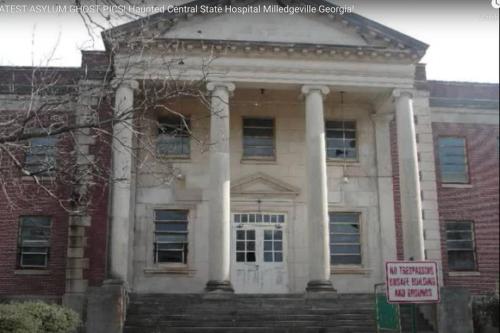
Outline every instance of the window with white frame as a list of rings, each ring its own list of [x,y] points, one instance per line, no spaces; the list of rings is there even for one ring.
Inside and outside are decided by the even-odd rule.
[[[243,118],[243,158],[258,158],[271,159],[275,157],[274,128],[274,119],[264,118]]]
[[[474,236],[473,223],[470,221],[446,221],[446,241],[448,261],[448,267],[450,271],[469,271],[477,269],[476,268]]]
[[[175,157],[183,157],[185,158],[190,156],[190,119],[179,116],[171,116],[159,118],[158,123],[159,121],[157,144],[157,154]]]
[[[154,263],[187,263],[188,245],[188,210],[161,210],[154,210],[155,217],[154,222],[155,226],[154,235]]]
[[[30,139],[28,148],[25,155],[24,168],[32,175],[50,175],[55,169],[56,165],[57,143],[57,138],[53,136],[48,136],[46,137],[38,137]]]
[[[239,213],[234,215],[234,222],[237,223],[285,223],[285,215],[281,213]]]
[[[51,225],[51,220],[49,217],[41,216],[24,216],[20,218],[19,238],[18,242],[19,250],[19,255],[18,264],[20,268],[46,268],[48,265],[50,245]]]
[[[362,265],[361,248],[360,219],[360,214],[353,212],[329,212],[330,226],[330,249],[331,265]]]
[[[441,179],[443,183],[468,183],[469,181],[468,168],[466,150],[466,142],[465,138],[459,137],[439,137],[438,142],[439,161],[440,167]]]
[[[283,262],[283,230],[264,230],[264,253],[263,251],[264,258],[264,262]]]
[[[236,262],[256,262],[256,235],[255,230],[236,230]]]
[[[327,154],[327,158],[334,159],[353,160],[357,160],[357,146],[356,123],[355,121],[326,121],[325,124],[326,140]]]

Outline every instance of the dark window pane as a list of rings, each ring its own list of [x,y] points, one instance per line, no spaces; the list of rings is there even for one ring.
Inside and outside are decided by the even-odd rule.
[[[356,140],[356,123],[352,121],[326,121],[325,125],[326,135],[327,156],[331,158],[357,159]]]
[[[264,261],[267,262],[273,262],[273,253],[271,252],[264,252]]]
[[[159,251],[158,254],[158,262],[162,263],[167,262],[182,263],[183,261],[182,254],[184,254],[180,251]]]
[[[244,251],[245,249],[245,243],[241,241],[237,241],[239,242],[236,242],[236,250],[239,251]]]
[[[360,246],[358,245],[333,245],[331,248],[331,252],[334,254],[359,254],[360,252]]]
[[[247,252],[246,259],[247,257],[247,262],[254,262],[256,261],[256,257],[254,252]]]
[[[346,235],[340,234],[331,234],[331,239],[333,243],[358,243],[360,242],[360,238],[359,234]]]
[[[159,119],[159,123],[157,143],[157,152],[161,154],[170,155],[188,156],[190,153],[190,133],[189,131],[190,123],[189,119],[183,119],[180,117],[168,117]]]
[[[455,231],[449,231],[448,233],[447,231],[447,236],[448,240],[472,240],[472,234],[468,231],[459,231],[453,232]]]
[[[274,242],[274,250],[277,251],[282,251],[282,242],[280,241],[276,241],[278,242]]]
[[[355,233],[353,234],[359,233],[359,226],[356,224],[336,224],[334,223],[331,227],[332,230],[331,231],[335,233],[348,233],[350,234]]]
[[[245,253],[243,252],[238,252],[236,255],[236,261],[239,262],[245,262]]]
[[[249,241],[251,242],[247,242],[247,251],[255,251],[255,242],[253,241]]]
[[[173,242],[180,243],[187,242],[187,234],[156,234],[156,241],[159,242]]]
[[[244,118],[243,121],[243,126],[246,127],[274,127],[274,123],[273,119],[252,118]]]
[[[472,223],[470,222],[447,222],[446,225],[446,229],[450,231],[452,230],[457,231],[472,231]]]
[[[443,138],[439,138],[438,143],[438,147],[441,177],[443,182],[458,183],[468,183],[468,171],[465,148],[465,139],[456,137],[445,137]]]
[[[272,241],[264,241],[264,250],[267,251],[271,251],[272,249]]]
[[[240,240],[245,240],[245,231],[239,230],[237,232],[237,239]]]
[[[21,262],[21,266],[26,267],[32,266],[33,267],[45,267],[46,263],[45,261],[46,259],[46,255],[44,254],[22,254]]]
[[[171,232],[178,231],[187,231],[187,222],[177,222],[161,223],[157,222],[156,225],[156,231],[160,232],[164,232],[173,231]]]
[[[331,258],[331,264],[334,265],[360,265],[361,263],[361,256],[348,256],[336,255],[332,255]]]
[[[253,230],[248,230],[247,233],[247,239],[250,240],[255,240],[255,231]]]
[[[475,270],[474,255],[473,251],[448,251],[448,259],[449,269],[457,271],[464,270]]]
[[[275,255],[274,261],[277,262],[281,262],[283,261],[283,257],[282,252],[276,252]]]

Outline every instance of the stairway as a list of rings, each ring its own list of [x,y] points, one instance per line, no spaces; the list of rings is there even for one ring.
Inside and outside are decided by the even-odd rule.
[[[400,305],[400,316],[401,321],[402,333],[411,333],[412,317],[411,310],[411,306],[407,305]],[[432,326],[424,317],[420,311],[419,312],[417,306],[417,332],[420,333],[435,333],[435,332]]]
[[[216,333],[231,332],[242,333],[246,332],[259,333],[325,333],[329,332],[342,333],[375,333],[374,302],[373,295],[362,294],[342,294],[335,298],[306,298],[302,295],[235,295],[218,298],[211,297],[207,298],[199,294],[131,294],[128,307],[124,333]]]

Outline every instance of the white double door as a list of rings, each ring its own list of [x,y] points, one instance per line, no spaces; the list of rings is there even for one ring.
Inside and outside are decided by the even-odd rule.
[[[289,292],[288,283],[288,276],[286,254],[286,218],[285,214],[247,213],[236,213],[232,215],[231,264],[231,280],[236,293],[285,293]]]

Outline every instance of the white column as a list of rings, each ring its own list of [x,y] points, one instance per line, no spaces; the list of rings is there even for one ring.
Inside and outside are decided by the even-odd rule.
[[[134,181],[133,158],[133,135],[131,115],[133,111],[134,97],[134,90],[138,88],[138,83],[135,81],[121,81],[116,83],[117,87],[115,96],[114,117],[118,119],[124,119],[115,124],[113,128],[112,155],[112,185],[111,238],[110,245],[111,259],[110,272],[112,277],[127,283],[128,279],[130,256],[129,250],[132,246],[130,239],[132,228],[132,222],[134,217],[133,188]]]
[[[371,115],[374,123],[375,131],[376,154],[377,164],[377,179],[379,211],[380,237],[380,251],[382,260],[397,260],[395,221],[392,170],[391,144],[390,137],[390,123],[394,118],[394,112],[389,113],[379,113]]]
[[[328,199],[326,160],[326,148],[324,122],[323,98],[328,94],[329,90],[326,86],[302,86],[302,92],[305,96],[306,139],[307,177],[307,201],[309,244],[309,280],[307,288],[308,291],[334,291],[330,279],[331,268],[330,263],[329,234]]]
[[[210,186],[209,190],[210,214],[209,254],[210,274],[206,289],[209,293],[213,291],[232,292],[233,290],[230,281],[230,160],[229,137],[230,133],[229,118],[229,100],[230,94],[235,88],[234,84],[223,82],[209,82],[206,87],[211,93],[210,162]]]
[[[424,245],[422,210],[417,151],[417,146],[413,106],[413,95],[411,91],[395,90],[393,94],[395,98],[398,149],[399,159],[401,206],[403,232],[404,250],[405,259],[421,260],[425,260]]]

